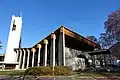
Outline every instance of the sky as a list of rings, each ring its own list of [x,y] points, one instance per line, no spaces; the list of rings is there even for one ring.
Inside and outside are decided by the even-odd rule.
[[[9,32],[12,15],[13,15],[19,16],[21,11],[22,13],[23,22],[22,27],[22,44],[21,42],[22,47],[31,47],[34,45],[49,34],[58,28],[62,25],[86,37],[87,36],[95,36],[97,39],[101,35],[99,34],[104,32],[104,22],[106,21],[109,14],[120,8],[120,0],[0,0],[0,39],[2,42],[3,49],[0,49],[0,53],[5,53]]]

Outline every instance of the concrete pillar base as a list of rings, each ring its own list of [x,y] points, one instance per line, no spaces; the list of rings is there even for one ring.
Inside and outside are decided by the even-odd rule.
[[[17,70],[21,69],[19,67],[19,65],[16,65],[15,69]]]

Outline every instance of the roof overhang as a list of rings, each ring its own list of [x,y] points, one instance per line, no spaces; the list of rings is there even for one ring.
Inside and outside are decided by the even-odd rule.
[[[101,48],[100,45],[99,45],[96,43],[92,41],[87,39],[87,38],[84,37],[69,29],[63,26],[61,26],[61,27],[57,29],[57,30],[53,32],[43,39],[33,46],[33,47],[37,47],[37,44],[43,44],[43,40],[46,39],[51,39],[51,34],[55,33],[56,35],[64,31],[64,34],[70,37],[82,42],[87,44],[95,48],[99,48],[100,49]],[[64,29],[63,30],[63,28],[64,28]]]
[[[104,54],[111,54],[110,50],[108,49],[104,49],[106,50],[100,50],[88,51],[87,53],[91,55],[95,55]]]

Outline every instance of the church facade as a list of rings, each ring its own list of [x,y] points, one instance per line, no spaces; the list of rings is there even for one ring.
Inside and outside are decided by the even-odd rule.
[[[71,68],[74,70],[81,68],[84,69],[86,65],[85,64],[85,58],[79,58],[78,55],[79,55],[86,51],[92,51],[97,48],[98,49],[100,49],[100,46],[97,44],[76,33],[69,29],[63,26],[57,29],[57,30],[50,34],[45,38],[33,46],[29,48],[15,48],[14,51],[16,52],[16,56],[18,64],[17,64],[15,68],[18,69],[27,69],[28,67],[43,66],[61,66],[61,65],[70,67]]]

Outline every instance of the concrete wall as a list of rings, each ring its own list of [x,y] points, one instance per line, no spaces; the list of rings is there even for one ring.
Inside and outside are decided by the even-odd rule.
[[[77,55],[82,54],[82,51],[80,51],[66,47],[65,48],[65,56],[66,66],[70,67],[72,70],[85,69],[85,59],[83,58],[78,58]]]
[[[22,22],[22,17],[16,17],[13,15],[12,17],[10,29],[9,34],[7,46],[6,51],[4,62],[7,63],[13,63],[17,62],[16,56],[17,58],[16,52],[14,52],[14,48],[19,48],[19,45],[21,36]]]

